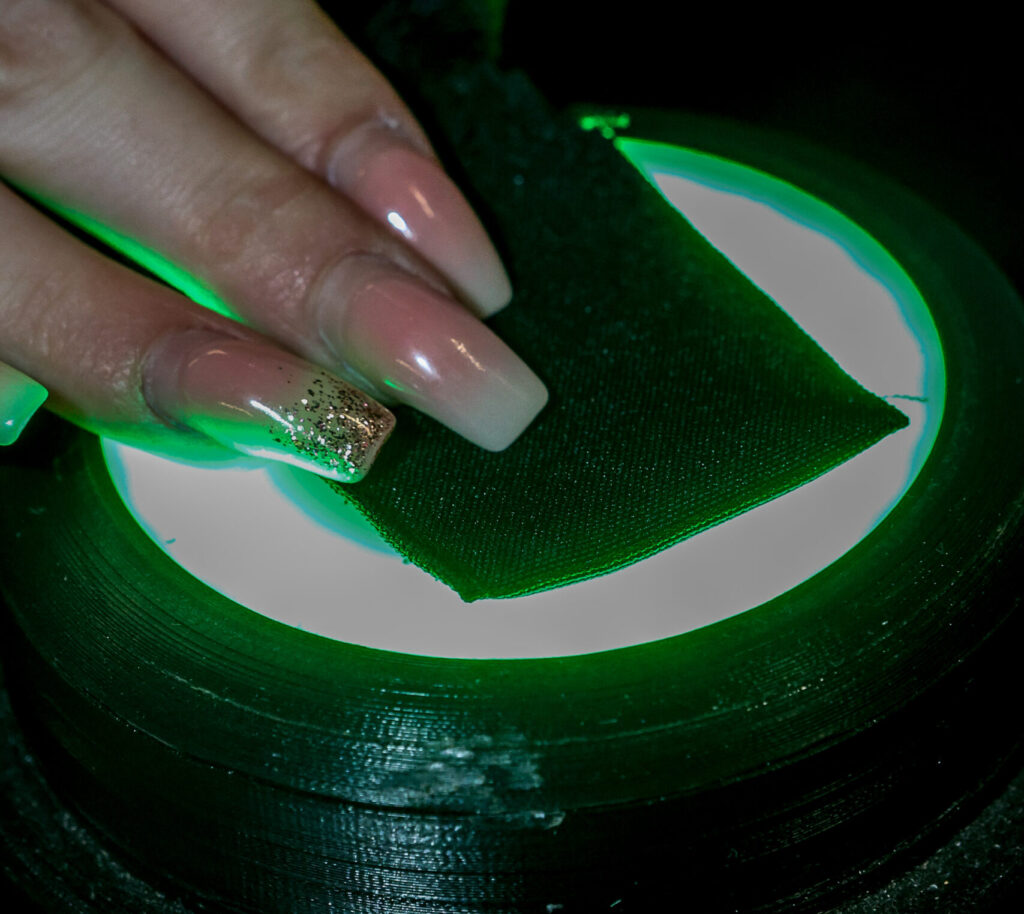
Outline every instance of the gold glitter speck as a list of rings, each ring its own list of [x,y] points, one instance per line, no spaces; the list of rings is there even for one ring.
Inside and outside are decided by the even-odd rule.
[[[281,404],[274,412],[287,417],[287,423],[273,423],[269,428],[273,440],[311,465],[311,469],[345,481],[356,481],[364,476],[379,448],[394,427],[394,418],[387,409],[355,388],[325,372],[315,378],[306,396],[291,404]]]

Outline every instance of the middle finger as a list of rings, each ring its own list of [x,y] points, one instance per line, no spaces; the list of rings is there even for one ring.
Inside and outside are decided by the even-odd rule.
[[[310,359],[347,376],[359,386],[419,408],[481,446],[498,450],[508,445],[543,406],[547,392],[531,370],[486,327],[452,299],[434,273],[401,244],[390,238],[355,206],[255,136],[148,45],[116,14],[99,4],[29,0],[16,5],[0,25],[0,172],[28,189],[80,211],[162,253],[226,299],[241,318]]]

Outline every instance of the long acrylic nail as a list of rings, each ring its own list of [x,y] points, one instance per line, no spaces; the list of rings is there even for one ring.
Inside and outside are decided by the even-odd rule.
[[[47,399],[48,393],[44,386],[5,363],[0,363],[0,446],[13,444],[18,438],[31,418]]]
[[[370,123],[356,130],[336,151],[327,167],[328,180],[381,222],[386,223],[444,275],[460,295],[482,316],[489,316],[507,305],[511,297],[511,285],[500,259],[478,219],[458,189],[436,161],[425,156],[403,141],[398,133],[382,124]]]
[[[152,409],[163,418],[202,433],[224,445],[248,455],[285,462],[338,481],[355,482],[366,474],[378,451],[394,426],[394,417],[385,407],[340,379],[296,357],[263,343],[227,338],[204,331],[177,333],[156,344],[146,364],[145,396]]]
[[[321,326],[325,339],[348,367],[397,399],[429,415],[476,444],[492,451],[503,450],[523,432],[547,402],[547,389],[528,366],[483,323],[458,304],[374,257],[351,257],[322,288]]]

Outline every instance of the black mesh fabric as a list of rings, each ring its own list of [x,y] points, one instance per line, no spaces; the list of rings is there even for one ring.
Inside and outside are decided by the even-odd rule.
[[[399,430],[366,480],[354,486],[333,488],[354,503],[400,553],[455,589],[466,600],[514,596],[562,585],[623,567],[808,481],[907,424],[902,413],[858,385],[787,316],[681,218],[606,140],[551,112],[526,79],[483,63],[430,83],[424,93],[455,160],[448,162],[489,223],[512,275],[516,298],[490,324],[548,384],[552,401],[530,429],[504,453],[485,453],[417,412],[399,409]]]

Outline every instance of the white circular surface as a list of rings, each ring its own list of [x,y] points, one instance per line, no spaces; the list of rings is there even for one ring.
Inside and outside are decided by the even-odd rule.
[[[113,479],[130,510],[154,541],[189,572],[242,605],[288,624],[343,641],[420,655],[497,658],[558,656],[612,649],[680,634],[750,609],[791,589],[834,561],[877,525],[908,488],[930,449],[942,412],[944,377],[939,339],[913,284],[883,249],[848,219],[794,187],[735,163],[669,147],[635,144],[647,174],[704,235],[789,313],[850,374],[869,390],[892,400],[911,420],[910,425],[815,481],[632,566],[605,576],[529,597],[464,604],[454,592],[395,555],[354,511],[332,499],[303,508],[308,492],[328,494],[322,484],[293,469],[241,460],[229,467],[210,468],[173,462],[106,440],[103,446]]]

